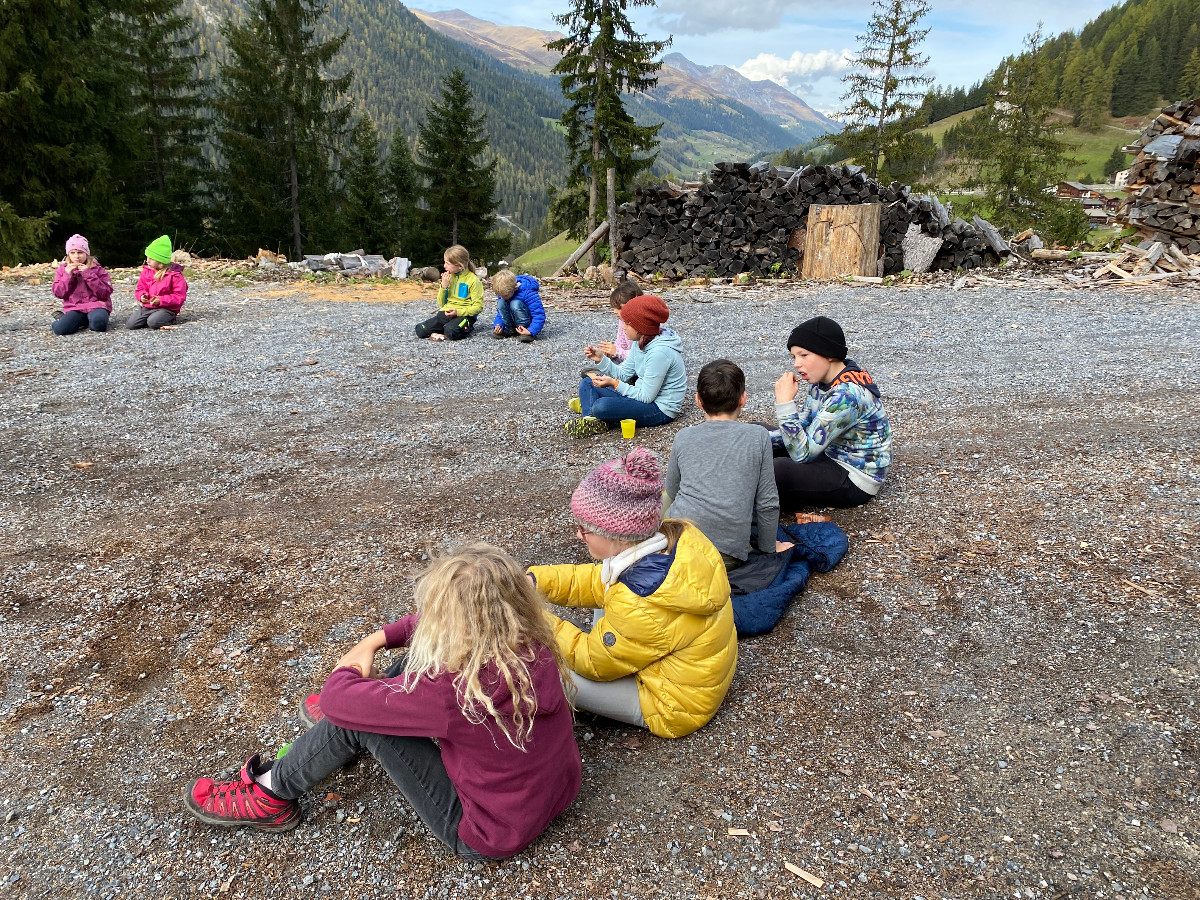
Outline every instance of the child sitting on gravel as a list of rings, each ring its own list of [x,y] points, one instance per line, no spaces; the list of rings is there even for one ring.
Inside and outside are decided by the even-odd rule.
[[[444,252],[444,271],[441,277],[441,286],[437,295],[439,309],[436,315],[416,325],[415,332],[418,338],[437,341],[448,340],[459,340],[469,336],[484,305],[484,290],[481,282],[471,269],[471,259],[466,248],[461,245],[453,245]]]
[[[503,269],[492,278],[492,285],[497,295],[497,309],[493,333],[495,338],[504,338],[516,335],[521,342],[532,343],[545,324],[545,311],[540,297],[538,280],[528,275],[515,276],[509,269]]]
[[[579,396],[569,401],[569,408],[583,416],[565,424],[568,435],[582,437],[603,433],[622,419],[633,419],[638,427],[660,426],[673,421],[681,411],[687,384],[680,338],[673,330],[664,326],[670,311],[661,299],[652,295],[640,295],[622,306],[620,313],[625,334],[631,342],[630,356],[618,367],[597,346],[587,345],[584,355],[595,364],[594,370],[585,370],[579,386]]]
[[[604,355],[618,363],[624,362],[632,345],[624,330],[620,317],[621,310],[628,301],[643,293],[639,285],[632,278],[622,280],[610,294],[609,302],[614,314],[618,319],[618,327],[614,342],[601,342],[596,346]]]
[[[86,325],[91,332],[103,332],[107,330],[112,304],[113,285],[109,274],[90,253],[89,242],[81,234],[75,234],[68,239],[65,246],[66,258],[56,271],[52,292],[63,304],[62,312],[51,325],[52,331],[59,336],[73,334]]]
[[[776,411],[780,425],[774,470],[782,507],[791,510],[804,506],[855,507],[866,503],[880,491],[890,462],[891,428],[872,376],[847,357],[847,347],[842,327],[831,319],[820,315],[797,326],[787,340],[795,371],[783,374],[775,385]],[[810,385],[801,404],[798,400],[800,380]]]
[[[186,299],[188,287],[183,271],[183,266],[173,261],[171,240],[167,235],[162,235],[151,243],[145,250],[146,262],[135,288],[135,297],[142,306],[127,318],[126,327],[133,330],[148,327],[153,330],[173,325]]]
[[[556,604],[594,609],[590,632],[549,614],[576,688],[576,708],[650,730],[662,738],[682,737],[707,724],[720,706],[733,678],[737,659],[737,642],[728,579],[718,551],[696,527],[684,521],[661,519],[663,485],[656,456],[645,448],[636,448],[623,457],[606,462],[584,477],[569,501],[579,537],[597,565],[532,566],[528,571],[546,597]]]
[[[724,358],[706,363],[698,375],[696,401],[706,417],[704,423],[681,430],[675,437],[670,453],[665,488],[671,517],[692,521],[720,551],[727,570],[744,564],[749,555],[752,525],[757,517],[757,544],[761,553],[774,553],[791,545],[777,542],[779,499],[775,483],[770,434],[759,425],[737,422],[741,409],[746,405],[745,376],[739,366]]]
[[[434,835],[459,856],[475,861],[509,857],[522,851],[575,799],[581,785],[581,759],[573,734],[572,710],[564,691],[567,672],[539,594],[515,562],[496,547],[477,543],[433,562],[416,583],[417,612],[366,637],[342,657],[323,686],[318,706],[309,703],[309,716],[320,719],[275,761],[251,756],[236,779],[220,783],[201,777],[185,790],[185,806],[198,820],[218,826],[250,826],[263,831],[289,831],[302,820],[298,799],[331,774],[367,752],[377,759]],[[375,655],[383,648],[408,647],[408,653],[381,677],[375,670]]]

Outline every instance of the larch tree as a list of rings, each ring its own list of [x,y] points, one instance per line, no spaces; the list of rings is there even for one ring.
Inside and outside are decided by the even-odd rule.
[[[430,100],[419,133],[417,170],[424,182],[422,194],[427,206],[424,217],[423,247],[429,254],[438,253],[453,244],[463,244],[476,260],[485,261],[503,256],[511,244],[510,235],[496,232],[496,159],[481,160],[489,144],[483,127],[487,116],[474,110],[474,96],[462,70],[455,68],[443,81],[440,101]]]
[[[1200,98],[1200,50],[1194,48],[1182,70],[1177,84],[1176,99],[1186,100]]]
[[[597,226],[600,184],[605,183],[607,170],[613,167],[619,185],[624,185],[653,164],[660,125],[638,125],[625,108],[621,94],[648,90],[656,86],[661,54],[671,41],[649,41],[633,29],[626,8],[652,6],[655,0],[574,0],[571,11],[554,17],[567,36],[547,44],[547,48],[563,55],[552,71],[560,77],[561,88],[569,106],[560,119],[566,134],[570,166],[567,189],[555,196],[551,212],[556,222],[578,236],[591,233]],[[586,191],[586,219],[583,213],[583,192]]]
[[[344,145],[351,107],[344,97],[353,75],[333,76],[328,73],[347,34],[318,42],[315,31],[327,9],[322,0],[252,0],[245,22],[227,22],[223,29],[230,57],[220,68],[220,90],[216,101],[218,145],[221,157],[222,230],[241,255],[263,240],[289,247],[298,259],[306,241],[319,244],[331,237],[335,226],[332,178],[333,156]]]
[[[846,128],[836,138],[837,147],[864,166],[871,177],[878,176],[882,160],[890,153],[908,160],[919,157],[923,150],[913,136],[921,122],[919,112],[932,78],[923,72],[929,58],[916,50],[930,30],[919,26],[930,9],[926,0],[874,0],[872,16],[865,34],[859,37],[860,48],[851,70],[845,77],[846,92],[841,99],[849,103],[840,117]]]

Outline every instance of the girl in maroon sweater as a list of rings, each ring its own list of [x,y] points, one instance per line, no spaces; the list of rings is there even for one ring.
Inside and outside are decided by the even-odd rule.
[[[248,825],[263,831],[288,831],[302,820],[297,798],[365,751],[377,758],[425,823],[456,855],[473,860],[510,857],[522,851],[576,798],[581,782],[581,760],[573,734],[572,710],[562,686],[570,681],[537,591],[517,563],[497,548],[478,543],[432,563],[416,584],[417,612],[363,639],[341,658],[319,695],[321,720],[293,743],[281,759],[266,762],[254,754],[235,780],[219,783],[205,777],[192,782],[184,795],[188,810],[203,822],[225,826]],[[374,668],[379,649],[408,647],[408,654],[382,676]]]

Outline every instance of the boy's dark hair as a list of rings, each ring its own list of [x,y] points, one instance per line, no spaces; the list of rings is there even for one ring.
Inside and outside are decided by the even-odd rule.
[[[632,279],[623,279],[610,294],[610,305],[615,309],[620,309],[630,300],[637,296],[641,296],[643,292],[638,284]]]
[[[740,398],[745,391],[745,376],[743,370],[730,360],[722,358],[707,363],[700,371],[697,382],[697,393],[704,412],[709,415],[719,415],[737,412]]]

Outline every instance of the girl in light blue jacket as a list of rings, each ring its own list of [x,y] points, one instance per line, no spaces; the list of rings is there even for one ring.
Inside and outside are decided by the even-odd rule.
[[[633,346],[623,363],[617,366],[595,346],[589,345],[585,350],[588,359],[596,364],[596,370],[588,373],[580,382],[578,398],[573,398],[569,406],[583,416],[566,424],[569,435],[580,437],[602,433],[623,419],[633,419],[639,428],[668,424],[680,414],[686,394],[687,382],[680,339],[674,331],[663,326],[670,314],[666,304],[656,295],[643,295],[632,299],[620,310],[622,325]]]

